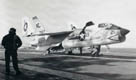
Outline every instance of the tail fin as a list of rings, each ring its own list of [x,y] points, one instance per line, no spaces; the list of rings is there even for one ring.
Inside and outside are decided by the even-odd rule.
[[[23,25],[22,23],[23,29],[23,35],[25,36],[29,36],[33,34],[34,33],[34,29],[33,29],[29,19],[28,17],[24,17],[23,20]]]
[[[41,34],[39,33],[45,33],[45,27],[44,27],[42,23],[41,25],[41,23],[37,16],[33,16],[35,17],[32,17],[32,21],[34,24],[33,25],[35,29],[35,33]]]

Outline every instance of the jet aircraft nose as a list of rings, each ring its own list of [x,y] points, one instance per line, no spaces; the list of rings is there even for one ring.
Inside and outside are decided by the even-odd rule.
[[[120,31],[122,36],[124,36],[130,32],[129,30],[125,29],[121,29]]]

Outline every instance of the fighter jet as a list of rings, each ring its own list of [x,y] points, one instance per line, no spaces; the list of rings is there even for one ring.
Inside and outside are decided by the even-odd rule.
[[[95,24],[91,21],[87,22],[83,28],[79,29],[72,25],[70,26],[73,26],[72,29],[73,30],[67,31],[56,32],[50,33],[45,30],[45,28],[40,22],[37,16],[36,16],[29,20],[29,18],[25,18],[23,21],[23,29],[24,35],[28,38],[33,38],[33,41],[31,41],[36,43],[31,43],[31,45],[35,45],[37,50],[44,50],[49,52],[47,53],[51,53],[51,51],[56,50],[62,50],[62,48],[65,52],[66,53],[72,53],[72,50],[76,48],[80,48],[80,54],[82,54],[82,48],[85,47],[89,47],[95,45],[107,45],[119,43],[124,42],[126,39],[126,33],[127,35],[130,31],[128,29],[122,28],[114,24],[110,23],[101,23],[96,27],[99,29],[94,29],[88,28],[94,25]],[[30,21],[35,24],[30,24]]]

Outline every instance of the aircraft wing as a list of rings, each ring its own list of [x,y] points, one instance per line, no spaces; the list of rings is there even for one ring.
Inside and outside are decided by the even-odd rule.
[[[63,32],[51,33],[41,34],[37,36],[40,36],[49,35],[46,41],[44,42],[46,43],[41,43],[41,45],[48,46],[49,46],[60,43],[67,37],[70,36],[68,35],[74,31],[65,31]],[[43,42],[43,41],[42,40],[42,42]]]
[[[60,36],[58,35],[64,35],[72,33],[74,31],[65,31],[61,32],[51,33],[44,33],[47,35],[54,36],[58,36],[56,35]]]
[[[28,37],[35,36],[42,36],[46,35],[53,36],[58,36],[68,34],[72,33],[74,31],[63,31],[61,32],[48,33],[44,33],[40,34],[42,33],[38,34],[34,34],[28,35]]]
[[[74,31],[66,31],[66,32],[52,33],[48,33],[48,35],[50,35],[46,41],[46,45],[50,45],[60,43],[71,33]],[[46,33],[46,35],[47,35],[47,34]]]

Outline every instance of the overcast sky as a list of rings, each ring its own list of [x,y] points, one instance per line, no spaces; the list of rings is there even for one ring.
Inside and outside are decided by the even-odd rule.
[[[132,45],[136,43],[136,1],[134,0],[0,0],[0,23],[1,27],[0,32],[0,39],[7,33],[8,33],[9,28],[13,26],[16,28],[17,28],[17,34],[21,36],[22,36],[21,30],[22,28],[22,21],[21,21],[24,16],[32,17],[36,15],[37,16],[41,19],[40,20],[48,31],[52,32],[59,31],[67,30],[70,25],[70,23],[74,23],[75,24],[79,27],[83,27],[84,26],[86,22],[91,20],[95,22],[93,23],[99,24],[97,23],[109,22],[128,29],[131,31],[127,36],[127,40],[123,43],[119,44],[111,45],[113,47],[121,47],[132,48],[136,48],[136,45]]]

